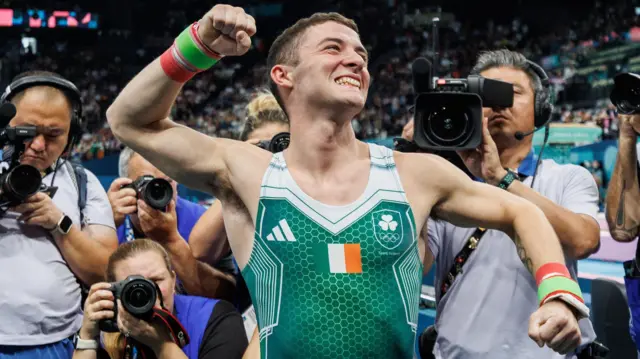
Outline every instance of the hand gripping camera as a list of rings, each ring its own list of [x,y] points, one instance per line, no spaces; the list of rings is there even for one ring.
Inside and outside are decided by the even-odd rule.
[[[290,132],[282,132],[275,135],[271,140],[257,142],[257,146],[273,153],[283,152],[289,146],[290,138]]]
[[[135,190],[138,198],[143,200],[154,209],[164,211],[166,207],[173,198],[173,188],[167,180],[160,178],[156,178],[150,175],[139,176],[132,184],[123,186],[122,188],[131,188]]]
[[[148,320],[153,316],[153,309],[156,303],[159,291],[157,285],[153,282],[139,275],[133,275],[128,277],[123,281],[112,283],[110,289],[116,300],[120,299],[123,307],[127,312],[136,317],[141,319]],[[114,317],[110,319],[104,319],[99,322],[99,327],[101,331],[108,332],[118,332],[117,319],[117,303],[114,307]]]
[[[471,75],[465,79],[437,79],[432,85],[431,70],[431,64],[426,58],[417,58],[412,65],[414,88],[416,95],[414,140],[421,149],[444,150],[461,150],[478,148],[482,141],[482,107],[495,107],[508,108],[513,106],[514,93],[512,84],[475,75]]]

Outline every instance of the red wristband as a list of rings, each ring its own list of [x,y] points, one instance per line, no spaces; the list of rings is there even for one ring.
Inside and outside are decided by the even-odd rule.
[[[537,271],[535,276],[536,278],[536,286],[539,287],[541,282],[545,279],[557,276],[563,276],[568,278],[572,278],[566,266],[561,263],[553,262],[551,263],[547,263],[540,267]]]
[[[205,53],[209,57],[218,60],[222,59],[224,56],[212,50],[206,45],[204,43],[201,39],[197,31],[199,27],[199,22],[194,22],[190,28],[190,33],[193,40],[201,51]]]
[[[173,45],[163,53],[160,57],[160,63],[163,70],[168,77],[175,81],[180,83],[184,83],[191,79],[197,72],[188,70],[177,61],[175,55],[180,55],[174,53],[175,49],[175,45]]]

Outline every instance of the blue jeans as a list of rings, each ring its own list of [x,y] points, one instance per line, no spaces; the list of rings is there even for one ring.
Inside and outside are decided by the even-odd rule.
[[[0,345],[0,359],[68,359],[72,358],[74,349],[73,342],[69,339],[65,339],[56,343],[34,346],[6,346]]]

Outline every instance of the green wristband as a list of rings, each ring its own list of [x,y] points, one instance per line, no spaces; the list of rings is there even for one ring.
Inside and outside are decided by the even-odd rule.
[[[199,70],[207,70],[218,62],[218,60],[210,57],[205,53],[200,50],[200,49],[191,37],[190,32],[191,27],[187,27],[176,39],[175,44],[179,52],[188,63]]]
[[[550,294],[554,292],[560,291],[569,292],[582,299],[582,294],[578,283],[571,279],[566,277],[560,276],[548,278],[541,282],[538,288],[538,296],[539,304],[542,304],[542,301]]]

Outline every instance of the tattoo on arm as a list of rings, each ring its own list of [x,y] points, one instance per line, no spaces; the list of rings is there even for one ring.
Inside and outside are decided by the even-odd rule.
[[[634,226],[630,228],[626,228],[625,201],[625,193],[627,189],[626,183],[623,179],[622,188],[620,192],[620,197],[618,203],[618,208],[616,213],[616,217],[615,228],[611,229],[612,231],[621,236],[628,238],[635,238],[638,234],[638,228]]]
[[[520,259],[523,263],[527,270],[533,274],[533,264],[531,258],[529,258],[523,245],[520,239],[516,234],[514,242],[516,246],[517,252]]]

